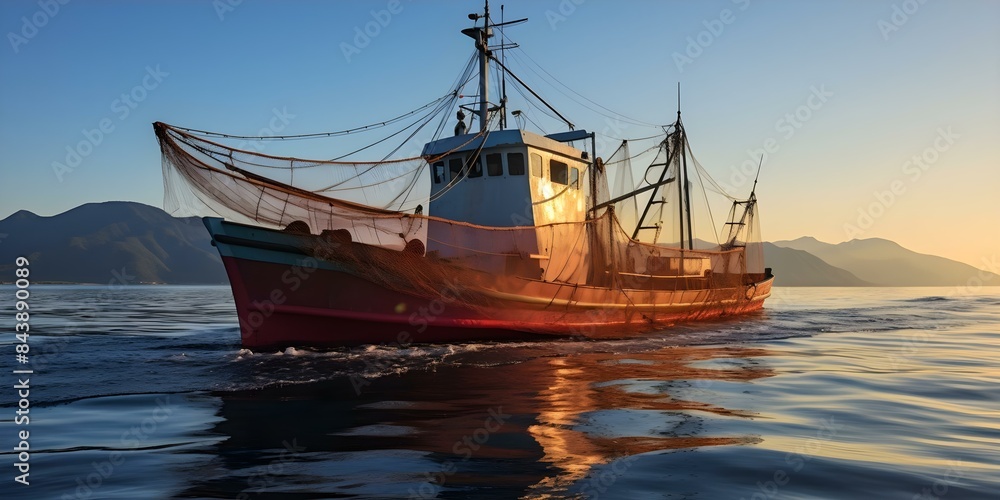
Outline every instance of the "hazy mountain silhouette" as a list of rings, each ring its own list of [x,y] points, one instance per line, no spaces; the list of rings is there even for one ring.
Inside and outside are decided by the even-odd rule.
[[[772,268],[774,273],[776,286],[871,286],[872,284],[863,280],[846,270],[831,265],[819,258],[806,251],[778,246],[764,242],[764,257],[767,266]]]
[[[190,284],[224,284],[228,282],[221,260],[199,218],[174,218],[158,208],[134,202],[107,202],[86,204],[56,216],[44,217],[22,210],[0,221],[0,280],[13,281],[14,259],[18,256],[30,257],[32,282],[51,281],[106,284],[110,282]],[[835,245],[804,237],[796,240],[764,243],[766,265],[774,270],[777,286],[942,286],[965,285],[970,277],[979,276],[979,271],[971,266],[939,257],[915,253],[887,240],[878,239],[856,240]],[[987,284],[1000,284],[1000,276],[991,274]]]
[[[219,255],[210,244],[210,236],[199,218],[174,218],[158,208],[131,202],[108,202],[86,204],[55,216],[44,217],[22,210],[0,221],[0,233],[8,235],[0,243],[0,279],[12,282],[14,261],[18,255],[30,258],[30,277],[33,282],[52,281],[105,284],[126,282],[130,283],[225,284],[227,280]]]
[[[985,285],[1000,285],[1000,276],[985,272],[963,263],[937,256],[922,254],[906,249],[894,242],[878,238],[854,240],[838,244],[825,243],[810,237],[803,237],[795,240],[773,242],[777,246],[809,252],[831,265],[847,270],[863,280],[882,286],[966,286],[974,278],[983,280]]]

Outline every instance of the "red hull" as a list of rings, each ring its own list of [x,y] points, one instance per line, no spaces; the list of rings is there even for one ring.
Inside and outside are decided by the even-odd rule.
[[[579,335],[591,337],[622,337],[667,326],[673,322],[745,313],[762,308],[764,297],[769,296],[771,280],[762,281],[753,287],[756,300],[714,301],[641,313],[589,308],[572,313],[561,307],[543,307],[514,303],[492,310],[488,315],[457,300],[426,299],[386,289],[366,280],[347,273],[315,268],[291,268],[287,265],[232,257],[222,257],[231,282],[239,318],[243,345],[252,348],[297,345],[338,345],[382,344],[403,345],[419,343],[520,340],[538,339],[553,335]]]
[[[241,328],[242,344],[247,347],[302,345],[336,345],[432,343],[489,340],[519,340],[538,339],[539,335],[505,328],[502,322],[478,318],[476,313],[457,304],[447,304],[400,294],[377,286],[370,282],[348,274],[318,269],[289,274],[288,265],[223,257],[233,290]]]

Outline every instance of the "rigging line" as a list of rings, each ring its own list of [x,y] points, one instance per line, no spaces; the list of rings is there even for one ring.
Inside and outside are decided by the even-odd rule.
[[[701,164],[690,150],[689,147],[690,156],[695,163],[697,169],[701,169],[705,173],[705,177],[708,179],[710,184],[715,188],[715,192],[733,201],[738,201],[739,199],[726,191],[710,174]]]
[[[429,196],[429,202],[435,201],[443,196],[452,189],[457,186],[460,181],[466,178],[466,166],[470,169],[472,168],[471,163],[468,163],[468,158],[462,161],[468,165],[464,165],[458,175],[451,178],[448,183],[437,192]],[[481,142],[476,147],[475,152],[469,157],[478,158],[489,137],[490,127],[488,126],[472,139],[482,136]],[[441,155],[433,160],[436,161],[446,156],[447,152],[445,155]]]
[[[513,87],[524,100],[527,105],[541,111],[542,113],[556,121],[567,121],[545,102],[539,95],[535,93],[522,82],[520,82],[520,85],[513,85]],[[525,89],[534,94],[531,96],[525,93]],[[539,124],[534,124],[540,128]]]
[[[422,122],[407,138],[394,149],[385,156],[382,161],[386,160],[390,157],[397,152],[406,144],[412,139],[430,122],[433,117],[442,112],[444,108],[440,107],[428,115],[427,119]]]
[[[342,159],[368,149],[384,142],[404,132],[410,128],[426,120],[440,112],[437,108],[412,123],[388,136],[373,143],[362,147],[353,151],[330,160],[331,161],[338,161]],[[384,162],[393,153],[394,153],[406,143],[409,139],[408,137],[391,153],[376,164]]]
[[[436,193],[429,196],[428,203],[433,202],[439,199],[456,186],[462,180],[466,178],[465,166],[464,164],[460,175],[454,177],[443,187]],[[470,157],[474,157],[478,159],[489,137],[491,127],[487,126],[484,130],[481,131],[468,142],[466,144],[479,137],[482,136],[481,142],[477,146],[474,152]],[[432,159],[432,161],[436,161],[457,150],[456,149]],[[472,168],[471,164],[468,164],[469,169]]]
[[[441,115],[438,125],[432,136],[432,140],[436,140],[440,138],[446,129],[447,123],[449,122],[450,114],[446,111],[455,108],[458,102],[458,97],[461,87],[456,87],[454,96],[445,103],[442,108]]]
[[[659,149],[662,143],[658,143],[637,154],[628,157],[621,160],[617,160],[607,164],[616,164],[625,161],[630,161],[639,157],[646,154],[655,149]],[[648,173],[648,170],[654,166],[652,165],[648,165],[643,177],[644,178],[644,182],[649,183],[645,179],[646,176],[645,173]]]
[[[381,162],[368,162],[364,161],[342,162],[319,160],[311,160],[292,157],[285,157],[250,151],[229,147],[222,144],[205,139],[174,128],[166,124],[162,124],[167,131],[183,143],[203,151],[214,158],[213,154],[202,148],[207,148],[207,146],[198,147],[193,143],[205,144],[219,149],[219,151],[228,151],[240,153],[253,157],[263,158],[293,162],[296,161],[303,161],[311,163],[326,164],[345,165],[352,166],[360,164],[368,164],[399,163],[419,158],[417,157],[397,159]],[[220,152],[215,152],[219,154],[227,156]]]
[[[663,137],[665,134],[662,132],[657,134],[645,137],[639,138],[620,138],[608,135],[604,136],[616,140],[626,140],[632,142],[638,142]]]
[[[457,97],[474,76],[474,69],[476,60],[478,57],[478,51],[475,51],[463,71],[459,75],[452,87],[454,91],[453,96]]]
[[[386,207],[391,206],[402,196],[402,201],[400,201],[398,205],[401,211],[408,200],[410,194],[417,183],[425,167],[429,167],[429,164],[425,162],[414,173],[412,179],[404,192],[389,201]]]
[[[588,236],[588,232],[585,225],[583,225],[581,230],[577,230],[577,236],[575,241],[571,248],[582,248],[581,240],[582,240]],[[564,274],[571,264],[572,259],[564,259],[563,265],[562,267],[555,276],[555,279],[559,279],[557,278],[565,275]],[[577,287],[574,287],[574,294],[577,289]]]
[[[421,164],[415,165],[402,172],[395,176],[376,181],[366,184],[362,184],[355,186],[343,187],[339,187],[342,183],[335,184],[328,187],[311,190],[310,191],[318,193],[332,193],[346,191],[351,191],[359,189],[365,189],[392,182],[410,175],[415,171],[423,168],[423,161]],[[356,175],[346,181],[358,179],[360,183],[360,175]]]
[[[497,102],[497,112],[502,115],[498,123],[498,130],[503,130],[506,126],[505,122],[506,108],[506,94],[501,94]],[[496,66],[492,66],[495,81],[503,81],[503,72]]]
[[[432,135],[432,142],[440,139],[444,131],[449,120],[449,114],[445,112],[442,112],[437,126]],[[457,97],[456,99],[448,101],[446,108],[450,109],[454,107]]]
[[[446,108],[452,108],[458,103],[459,97],[463,92],[464,88],[472,80],[475,64],[478,59],[478,51],[473,51],[465,67],[453,84],[452,89],[451,98],[448,100]],[[441,120],[433,136],[435,139],[439,138],[446,128],[449,117],[448,113],[443,113]]]
[[[453,103],[457,96],[457,90],[453,90],[451,93],[447,94],[436,100],[415,110],[387,121],[381,123],[382,126],[395,122],[412,115],[428,107],[445,102]],[[212,136],[231,138],[252,138],[254,137],[238,136],[218,133],[180,127],[168,126],[170,127],[189,132],[197,132]],[[331,136],[337,134],[349,133],[358,129],[353,129],[345,132],[333,132],[321,134],[310,134],[299,136],[274,136],[269,138],[273,139],[288,138],[302,138],[316,136]],[[195,146],[189,140],[181,139],[181,141],[191,146],[200,151],[207,156],[214,158],[222,152],[211,151],[205,148]],[[472,70],[472,63],[475,59],[471,56],[466,67],[466,71],[459,77],[459,81],[467,76]],[[262,164],[246,161],[244,163],[265,168],[275,168],[286,169],[289,167],[282,167]],[[382,140],[375,143],[375,145],[390,138],[413,126],[418,121],[412,124]],[[214,145],[220,148],[232,151],[237,150],[208,141],[203,142]],[[310,162],[313,165],[303,165],[297,168],[310,168],[323,164]],[[340,159],[355,153],[359,151],[355,151],[336,159]],[[433,116],[435,111],[424,116],[427,117]],[[190,139],[197,140],[202,140],[191,136]],[[271,157],[268,155],[258,155],[256,156]],[[374,146],[374,144],[367,146],[369,147]],[[248,153],[254,156],[254,153]],[[293,164],[292,168],[296,168]]]
[[[420,112],[425,109],[436,105],[445,99],[449,98],[452,94],[448,94],[411,111],[388,120],[341,131],[306,134],[279,136],[246,136],[221,133],[183,127],[171,125],[171,127],[183,131],[208,137],[235,139],[276,140],[292,140],[323,137],[331,137],[344,135],[383,127],[412,115]]]
[[[395,203],[402,195],[403,199],[399,204],[401,206],[406,203],[410,193],[415,185],[418,179],[416,174],[405,192],[402,192],[389,201],[389,205]],[[394,153],[416,135],[429,121],[429,120],[411,134],[402,144],[393,151],[389,153],[390,157]],[[421,167],[419,171],[423,172],[423,167]],[[424,165],[429,165],[425,160]]]
[[[402,211],[402,209],[408,200],[410,193],[419,180],[424,168],[428,164],[424,163],[413,171],[406,188],[398,193],[395,197],[388,201],[386,203],[383,208],[387,208],[393,206],[399,206],[398,210]],[[397,203],[397,202],[401,198],[403,199]]]
[[[402,196],[403,200],[398,203],[402,210],[403,205],[407,202],[411,192],[419,179],[419,175],[423,170],[424,166],[430,167],[430,162],[425,161],[419,170],[414,176],[406,190],[398,195],[389,202],[389,206],[394,203]],[[442,121],[439,124],[438,129],[433,136],[437,138],[440,134],[445,123],[448,117],[447,113],[443,113]],[[448,102],[447,108],[451,108],[457,101],[458,91],[456,88],[453,99]],[[471,75],[472,70],[470,65],[466,73],[469,75],[466,83],[472,78]],[[410,140],[419,130],[418,128],[403,144]],[[477,156],[483,145],[485,145],[485,137],[482,144],[477,151]],[[490,126],[488,124],[486,132],[486,136],[488,136]],[[442,107],[442,112],[444,111],[445,107]],[[446,186],[449,191],[451,187]],[[429,198],[428,203],[431,201]],[[481,132],[477,136],[483,133]],[[491,118],[496,118],[495,116]],[[400,147],[402,147],[401,143]]]
[[[520,96],[525,100],[526,104],[535,109],[540,110],[544,114],[555,120],[559,120],[559,118],[554,115],[545,108],[537,104],[537,100],[534,99],[525,94],[521,87],[516,85],[511,86],[516,90]]]
[[[218,169],[199,160],[176,144],[171,137],[167,139],[171,141],[170,148],[171,153],[188,159],[194,167],[221,175],[243,182],[255,185],[262,189],[266,188],[286,192],[291,192],[305,199],[327,203],[335,203],[370,213],[388,214],[388,211],[343,200],[326,197],[316,193],[263,177],[235,167],[225,170]]]
[[[460,72],[457,77],[453,82],[450,88],[457,90],[463,88],[468,81],[467,79],[472,72],[478,57],[478,50],[473,50],[464,69]],[[462,83],[464,79],[466,82]]]
[[[703,173],[707,176],[707,172],[701,167],[700,163],[695,160],[688,141],[685,141],[685,146],[695,165],[695,172],[700,185],[702,189],[702,199],[708,211],[708,213],[712,230],[716,238],[716,243],[720,244],[721,239],[718,228],[715,223],[711,205],[709,202],[704,180]]]
[[[708,180],[711,188],[710,191],[724,197],[731,201],[739,201],[739,198],[733,196],[724,190],[724,188],[712,179],[710,173],[701,166],[699,164],[698,169],[705,174],[705,176]]]
[[[520,86],[516,85],[511,85],[525,101],[526,104],[531,108],[539,111],[546,116],[557,121],[562,121],[559,117],[555,115],[545,107],[541,105],[539,105],[538,100],[526,94]],[[528,118],[526,114],[521,114],[544,133],[547,134],[541,126],[537,123]],[[525,113],[523,109],[521,113]]]
[[[611,114],[612,115],[605,114],[586,105],[567,95],[566,96],[590,110],[609,118],[621,118],[636,125],[654,127],[662,127],[662,124],[655,124],[632,118],[617,112],[606,107],[581,94],[563,83],[539,64],[525,51],[519,47],[514,47],[519,50],[513,54],[516,60],[518,51],[554,81],[574,94]],[[531,68],[526,64],[523,65],[540,77],[543,76]],[[566,94],[554,86],[558,92]]]
[[[539,124],[537,123],[533,120],[524,112],[522,112],[521,115],[523,117],[529,122],[538,128],[541,133],[546,135],[548,134],[546,130]]]
[[[409,141],[417,131],[418,132],[423,125],[415,131],[397,147],[379,162],[371,164],[366,170],[359,172],[353,177],[333,184],[323,189],[324,191],[344,184],[354,178],[358,178],[364,175],[378,167],[386,163],[387,159]],[[379,141],[379,143],[387,140],[392,137],[401,133],[421,122],[423,120],[418,120],[393,134]],[[377,143],[367,146],[361,149],[366,149],[373,146]],[[420,157],[416,157],[413,159],[420,159]],[[427,120],[422,122],[426,124]],[[354,153],[348,153],[353,154],[359,151],[355,151]],[[432,114],[436,114],[436,112],[432,112]]]
[[[282,166],[259,163],[243,159],[237,161],[240,165],[282,170],[291,172],[295,169],[302,169],[336,165],[340,167],[347,167],[356,168],[360,165],[364,165],[379,166],[388,163],[401,163],[414,160],[419,158],[409,158],[391,162],[374,163],[372,162],[337,162],[309,161],[306,165],[292,166]],[[218,151],[186,141],[181,141],[185,144],[215,161],[224,164],[234,164],[231,154],[227,154],[223,151]],[[249,156],[254,157],[268,157],[267,156],[247,152]],[[303,160],[276,158],[295,163],[293,162]],[[229,159],[231,163],[227,163],[225,159]]]
[[[333,188],[357,178],[378,166],[383,166],[390,163],[382,163],[378,164],[372,164],[365,172],[357,173],[353,176],[340,182],[318,189],[306,190],[315,193],[334,191],[340,191]],[[220,152],[210,151],[201,146],[186,142],[182,142],[193,149],[202,153],[212,160],[219,163],[232,166],[236,169],[235,165],[228,164],[225,160],[228,156],[219,159],[215,154],[223,154]],[[246,161],[239,161],[243,165],[263,166],[270,167],[267,165],[262,165]],[[372,186],[391,181],[396,178],[371,184]],[[418,160],[423,161],[422,158],[417,157],[409,159],[409,161]],[[365,165],[366,163],[353,164],[355,171],[359,165]],[[390,164],[398,164],[402,162],[394,162]],[[370,186],[360,186],[360,188],[368,187]],[[402,177],[406,173],[396,177]],[[356,188],[344,188],[347,189],[358,189]]]
[[[458,76],[452,86],[453,91],[444,108],[453,108],[458,101],[460,93],[472,78],[473,69],[478,56],[478,52],[473,52],[463,71]],[[438,140],[446,129],[450,114],[442,112],[442,116],[437,128],[432,136],[434,140]]]
[[[615,155],[624,148],[628,145],[626,140],[622,140],[621,144],[619,144],[618,148],[608,157],[609,159],[614,158]],[[605,166],[612,164],[627,160],[628,158],[611,162],[605,162]]]
[[[522,98],[525,102],[526,106],[537,109],[541,110],[543,113],[552,118],[557,120],[559,119],[538,103],[537,99],[531,97],[525,93],[521,86],[515,85],[511,85],[514,89]]]
[[[504,71],[514,79],[514,81],[521,85],[544,104],[553,112],[555,113],[568,125],[571,130],[575,129],[574,125],[553,107],[549,104],[515,74],[494,56],[490,55],[490,59],[497,63]]]
[[[417,109],[405,114],[375,125],[382,127],[394,123],[428,108],[435,105],[454,102],[457,97],[457,89],[453,89],[451,92]],[[336,132],[317,134],[309,134],[297,136],[273,136],[264,139],[279,139],[302,138],[343,135],[360,130],[374,127],[374,125],[367,125],[367,126],[340,132]],[[420,120],[391,135],[366,147],[336,158],[331,161],[336,161],[383,142],[401,133],[421,121]],[[200,132],[209,136],[213,136],[231,138],[254,138],[252,137],[240,136],[188,129],[181,127],[175,127],[187,131]],[[470,73],[475,57],[470,57],[463,74],[460,74],[457,81],[460,81]],[[261,164],[247,161],[244,163],[265,168],[287,168]],[[304,165],[297,168],[309,168],[321,165],[321,163],[316,163],[312,165]],[[439,111],[433,111],[425,116],[425,118],[431,117]],[[209,156],[214,156],[205,150],[201,151]],[[218,146],[225,148],[225,146]]]

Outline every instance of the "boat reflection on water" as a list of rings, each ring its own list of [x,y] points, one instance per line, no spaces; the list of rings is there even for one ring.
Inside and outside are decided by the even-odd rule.
[[[380,497],[432,497],[459,494],[480,498],[543,497],[578,492],[593,481],[598,467],[610,464],[617,475],[624,472],[637,454],[716,446],[750,444],[760,441],[738,423],[754,415],[752,411],[724,406],[730,393],[746,390],[745,382],[774,374],[761,360],[770,354],[764,349],[729,346],[667,346],[636,348],[635,344],[555,342],[542,344],[454,346],[430,370],[425,355],[439,355],[432,347],[403,350],[394,358],[378,360],[385,376],[364,379],[341,370],[354,369],[339,356],[259,356],[239,367],[263,376],[294,370],[320,373],[331,369],[345,374],[328,380],[220,393],[219,420],[210,431],[223,437],[209,452],[213,465],[184,473],[194,479],[184,496],[242,493],[241,499],[280,493],[282,498],[312,498],[345,495]]]
[[[700,395],[706,396],[714,381],[744,381],[772,375],[770,369],[758,367],[714,369],[696,367],[699,362],[727,359],[744,360],[766,355],[762,349],[691,347],[673,347],[649,353],[621,357],[604,353],[546,360],[550,373],[550,383],[538,392],[538,421],[526,430],[544,450],[542,461],[553,465],[558,473],[540,480],[535,486],[543,491],[554,489],[561,490],[587,477],[593,467],[643,453],[710,446],[747,444],[758,442],[754,436],[714,435],[704,429],[705,414],[727,417],[752,417],[752,413],[694,399]],[[613,472],[620,473],[624,468],[614,467]],[[615,416],[616,410],[626,415]],[[628,435],[631,430],[638,435]]]

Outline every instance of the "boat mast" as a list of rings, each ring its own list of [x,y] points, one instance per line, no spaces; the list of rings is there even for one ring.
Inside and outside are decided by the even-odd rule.
[[[682,250],[685,248],[685,223],[684,196],[686,191],[685,186],[687,181],[685,176],[686,172],[683,168],[683,130],[680,121],[680,112],[678,109],[678,117],[675,125],[676,133],[676,138],[674,142],[675,152],[675,156],[679,154],[682,158],[678,158],[678,171],[676,175],[678,191],[679,243]]]
[[[677,89],[678,100],[676,128],[678,131],[678,145],[680,157],[679,167],[681,167],[682,173],[682,178],[679,183],[679,194],[683,197],[678,201],[683,201],[683,208],[680,212],[680,228],[681,248],[684,248],[685,232],[685,226],[687,230],[687,246],[689,250],[693,250],[693,225],[692,221],[690,193],[691,187],[689,180],[686,159],[686,133],[681,122],[681,105],[680,82],[678,82]],[[686,225],[685,222],[685,211],[686,213]]]
[[[484,23],[482,28],[476,27],[462,30],[462,33],[472,38],[476,41],[476,47],[479,52],[479,98],[480,96],[479,107],[480,131],[483,132],[487,130],[488,126],[488,120],[489,106],[488,102],[489,94],[489,66],[490,52],[488,42],[488,38],[492,37],[492,29],[489,18],[489,9],[488,0],[485,1],[484,15],[474,14],[469,14],[469,18],[475,21],[482,18]]]
[[[506,88],[506,71],[501,72],[501,94],[500,109],[501,113],[500,124],[500,129],[502,130],[506,129],[507,122],[506,115],[507,111],[506,106],[507,101]],[[503,26],[505,25],[504,6],[505,5],[501,4],[500,43],[501,61],[505,63],[505,52],[506,44],[504,38],[504,31]]]

